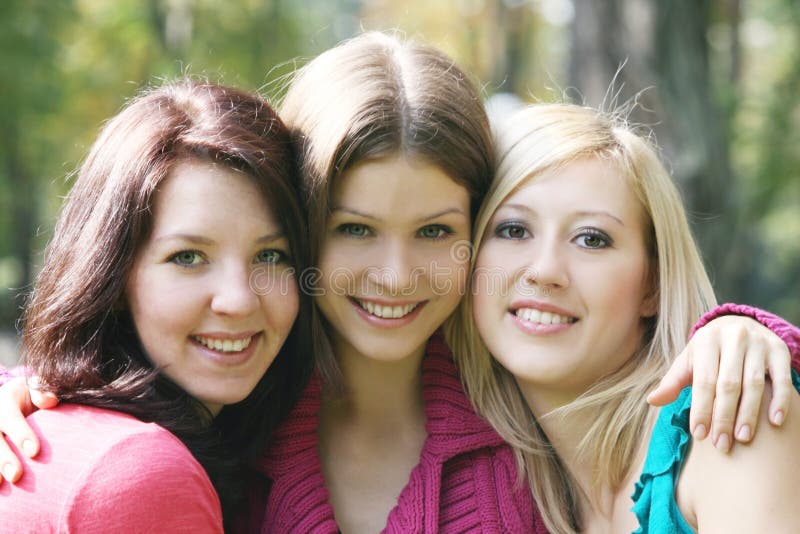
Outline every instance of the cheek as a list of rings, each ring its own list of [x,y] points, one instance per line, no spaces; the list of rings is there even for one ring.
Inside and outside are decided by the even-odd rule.
[[[177,338],[183,339],[195,325],[198,316],[202,314],[207,302],[207,292],[201,283],[192,280],[174,279],[157,272],[145,271],[133,274],[126,288],[126,300],[136,329],[143,344],[150,350]]]
[[[472,289],[475,300],[476,306],[496,308],[505,304],[505,299],[511,295],[515,288],[515,273],[525,266],[520,263],[520,256],[492,243],[488,242],[480,251],[476,260],[475,268],[472,274]]]
[[[266,311],[267,319],[271,326],[283,336],[287,336],[297,317],[299,309],[299,288],[295,277],[291,275],[281,277],[281,283],[273,288],[270,292],[261,294],[262,308]]]

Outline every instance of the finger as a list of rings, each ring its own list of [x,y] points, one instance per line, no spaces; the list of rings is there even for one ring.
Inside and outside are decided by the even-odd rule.
[[[692,404],[690,410],[690,429],[694,438],[700,440],[704,439],[708,434],[710,429],[716,391],[718,368],[718,358],[710,355],[716,350],[716,343],[712,344],[698,339],[694,346],[689,354],[693,363],[692,396]],[[706,356],[700,362],[694,355],[695,351]]]
[[[737,441],[744,442],[749,442],[756,433],[765,385],[766,360],[767,354],[766,344],[756,341],[752,341],[745,354],[741,398],[736,419],[734,436]]]
[[[58,405],[59,401],[58,397],[53,393],[36,389],[30,389],[30,395],[31,403],[39,409],[50,409],[54,408]]]
[[[25,414],[31,413],[35,408],[31,405],[28,386],[24,378],[17,378],[0,387],[0,432],[6,433],[6,438],[12,442],[25,455],[32,458],[38,454],[40,445],[37,437],[25,419]]]
[[[727,453],[732,443],[733,430],[742,387],[742,377],[745,353],[748,346],[747,330],[743,328],[735,328],[728,332],[722,337],[719,352],[719,365],[714,404],[714,409],[712,425],[712,441],[719,450]]]
[[[21,463],[5,439],[0,432],[0,485],[4,479],[5,479],[13,483],[17,482],[21,476],[23,471]]]
[[[772,396],[769,409],[769,420],[773,425],[780,426],[787,417],[791,403],[791,396],[796,393],[792,383],[791,370],[791,356],[785,343],[777,337],[772,342],[768,343],[767,356],[768,374],[770,378],[772,390]]]
[[[671,366],[658,385],[647,397],[647,402],[654,406],[663,406],[675,400],[678,396],[683,388],[691,384],[692,378],[692,373],[691,362],[687,349],[684,349],[673,362]]]

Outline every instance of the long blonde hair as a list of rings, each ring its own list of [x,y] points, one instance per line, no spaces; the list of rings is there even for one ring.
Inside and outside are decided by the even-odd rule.
[[[474,225],[475,247],[478,251],[493,213],[520,185],[544,173],[582,158],[597,157],[614,165],[630,184],[649,218],[648,239],[652,277],[658,301],[658,313],[645,320],[645,335],[638,353],[621,369],[600,381],[572,403],[553,414],[562,417],[574,416],[579,411],[591,409],[596,418],[577,450],[596,467],[595,492],[603,487],[619,488],[625,478],[638,447],[649,410],[644,398],[685,345],[692,325],[702,313],[715,304],[714,294],[690,230],[680,195],[648,139],[638,135],[618,116],[571,104],[535,104],[516,113],[495,137],[499,164],[495,178]],[[513,376],[491,357],[473,322],[473,298],[472,287],[444,330],[455,355],[467,390],[476,408],[514,449],[521,471],[528,481],[550,532],[575,532],[582,527],[577,506],[580,490],[565,468],[528,407]]]
[[[320,248],[329,216],[329,196],[337,179],[359,162],[385,157],[398,153],[423,160],[439,168],[469,192],[474,216],[490,184],[494,167],[494,154],[489,123],[477,88],[468,75],[450,58],[440,50],[394,34],[367,32],[344,42],[321,54],[296,72],[280,108],[280,114],[290,130],[299,150],[303,200],[308,210],[312,265],[318,265]],[[341,390],[341,375],[323,330],[319,309],[314,307],[314,327],[315,355],[321,376],[330,390]],[[314,289],[301,281],[301,287],[313,293]]]

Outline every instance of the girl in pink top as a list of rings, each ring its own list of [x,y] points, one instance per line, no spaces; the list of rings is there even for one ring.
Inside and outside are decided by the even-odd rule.
[[[38,461],[29,461],[21,481],[0,487],[0,515],[3,531],[26,532],[221,532],[224,520],[241,504],[243,465],[263,450],[267,436],[289,408],[306,379],[309,334],[294,319],[307,302],[299,297],[294,268],[305,266],[304,221],[296,196],[289,133],[264,99],[229,87],[185,80],[143,93],[107,124],[91,150],[66,201],[25,314],[23,340],[24,363],[43,385],[67,404],[31,415],[28,422],[45,437]]]

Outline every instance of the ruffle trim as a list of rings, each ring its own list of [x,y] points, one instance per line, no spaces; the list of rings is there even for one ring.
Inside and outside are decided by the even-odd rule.
[[[670,473],[673,480],[669,487],[674,487],[686,455],[691,436],[689,432],[689,420],[692,396],[690,387],[686,387],[675,401],[662,409],[654,427],[648,452],[642,472],[631,497],[634,502],[633,509],[640,526],[633,534],[641,534],[649,530],[650,512],[653,508],[653,496],[652,487],[656,478]],[[792,383],[796,390],[800,393],[800,376],[792,369]],[[664,455],[664,449],[668,447],[670,452]],[[674,500],[674,492],[668,497]]]

